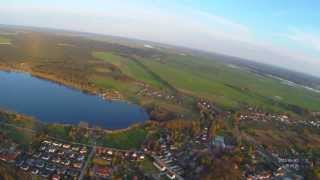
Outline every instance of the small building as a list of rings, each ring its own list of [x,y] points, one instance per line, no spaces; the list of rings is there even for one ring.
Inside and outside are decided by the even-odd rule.
[[[166,167],[161,163],[155,162],[153,162],[153,164],[158,170],[162,172],[166,171]]]
[[[172,180],[176,179],[176,174],[170,171],[169,170],[166,174],[167,177]]]
[[[225,144],[224,137],[222,136],[215,136],[213,140],[212,141],[212,145],[217,146],[215,147],[225,148],[226,145]]]
[[[105,178],[110,176],[111,174],[111,170],[109,168],[105,167],[97,167],[95,172],[97,176],[99,176]]]

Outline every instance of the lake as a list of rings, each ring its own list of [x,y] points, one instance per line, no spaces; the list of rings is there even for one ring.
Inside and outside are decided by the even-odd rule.
[[[79,122],[86,122],[91,126],[97,126],[110,129],[114,129],[125,128],[135,123],[143,122],[148,119],[148,115],[142,108],[137,105],[119,101],[105,101],[100,97],[95,95],[91,95],[48,81],[37,78],[25,73],[0,71],[0,108],[34,117],[39,120],[49,123],[79,124]]]

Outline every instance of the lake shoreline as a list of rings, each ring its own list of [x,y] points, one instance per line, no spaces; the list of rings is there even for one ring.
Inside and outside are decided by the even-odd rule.
[[[147,120],[142,123],[135,123],[125,128],[110,129],[101,127],[84,127],[80,125],[81,122],[78,123],[80,124],[75,124],[57,123],[50,123],[44,122],[36,118],[25,114],[2,108],[0,108],[0,114],[9,115],[13,115],[18,116],[23,119],[27,120],[31,122],[32,121],[38,124],[44,126],[53,125],[58,125],[64,127],[69,127],[84,128],[88,130],[92,130],[94,131],[98,130],[103,132],[106,133],[116,133],[128,131],[134,128],[136,128],[143,125],[143,124],[148,122],[150,120]],[[29,130],[36,131],[35,129],[31,129]]]
[[[8,72],[12,72],[25,73],[36,78],[51,82],[65,87],[68,88],[90,95],[98,96],[101,98],[100,94],[98,92],[98,88],[94,86],[88,87],[83,86],[58,78],[53,75],[48,74],[39,72],[32,71],[30,68],[21,66],[20,67],[12,66],[0,63],[0,71]],[[87,128],[92,130],[96,129],[100,129],[104,131],[105,132],[111,133],[116,132],[122,132],[130,129],[137,126],[137,124],[139,125],[143,124],[148,121],[148,119],[143,122],[138,123],[134,123],[127,127],[121,128],[109,129],[106,127],[101,126],[97,126],[93,124],[91,126],[93,127],[88,126]],[[81,121],[77,124],[55,123],[46,123],[41,120],[33,117],[31,118],[35,120],[39,123],[44,124],[56,124],[64,126],[74,126],[79,127]],[[16,112],[9,110],[4,109],[0,109],[1,112],[7,112],[19,115],[26,117],[31,117],[22,113]],[[130,104],[132,104],[132,103],[126,100],[120,100],[123,102]],[[109,100],[103,99],[106,101],[112,101],[114,100]],[[146,110],[147,115],[149,116],[149,114]],[[140,107],[144,109],[144,107],[140,106]]]

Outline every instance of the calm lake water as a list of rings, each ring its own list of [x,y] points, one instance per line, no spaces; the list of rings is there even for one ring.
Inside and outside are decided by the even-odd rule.
[[[0,107],[12,111],[34,117],[39,120],[49,123],[79,124],[80,121],[86,122],[93,126],[98,126],[110,129],[126,128],[132,124],[139,122],[142,122],[148,119],[147,113],[140,107],[136,105],[117,101],[105,101],[100,97],[83,93],[79,91],[48,81],[37,78],[25,73],[9,72],[0,71]]]

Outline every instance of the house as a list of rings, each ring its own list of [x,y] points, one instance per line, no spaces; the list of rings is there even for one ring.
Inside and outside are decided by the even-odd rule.
[[[113,155],[113,153],[110,149],[107,153],[109,155]]]
[[[28,171],[29,170],[29,166],[26,164],[25,164],[21,166],[21,169],[25,171]]]
[[[50,153],[54,153],[58,150],[55,148],[50,148],[48,152]]]
[[[56,170],[56,166],[52,164],[47,164],[47,166],[45,168],[46,170],[52,172]]]
[[[72,150],[75,151],[79,151],[80,148],[78,147],[72,147]]]
[[[53,175],[52,178],[52,180],[60,180],[62,178],[58,175]]]
[[[45,140],[41,143],[51,145],[51,141],[50,141]]]
[[[63,148],[68,149],[71,147],[69,144],[65,144],[64,143]]]
[[[65,175],[67,171],[66,169],[62,167],[62,168],[57,169],[57,173],[60,175]]]
[[[82,155],[81,155],[77,157],[78,162],[79,161],[82,161],[86,158]]]
[[[34,175],[38,175],[39,173],[39,169],[35,168],[34,167],[31,171],[32,174]]]
[[[213,140],[212,139],[212,144],[217,147],[224,148],[225,148],[226,145],[225,144],[224,137],[222,136],[215,136]]]
[[[224,137],[225,136],[215,136],[213,140],[212,141],[212,145],[218,148],[220,148],[227,151],[231,151],[234,150],[236,144],[236,140],[232,137],[228,136]]]
[[[33,157],[38,158],[40,158],[42,154],[40,151],[39,153],[33,154]]]
[[[62,164],[66,166],[69,166],[70,164],[70,160],[65,160],[61,161],[61,165]]]
[[[73,167],[76,168],[81,169],[83,165],[81,162],[75,162],[77,163],[73,163]]]
[[[97,176],[99,176],[105,178],[111,175],[111,170],[109,168],[103,167],[97,167],[96,170],[96,172],[95,172]]]
[[[162,172],[166,171],[166,167],[161,163],[155,162],[153,162],[153,164],[158,170]]]
[[[11,163],[14,163],[15,159],[16,159],[17,155],[13,154],[1,154],[0,156],[0,160]]]
[[[42,168],[44,167],[44,162],[40,160],[38,161],[37,161],[35,165],[37,166],[35,167]]]
[[[54,142],[53,144],[52,142],[52,145],[57,147],[61,147],[62,145],[63,144],[59,143]]]
[[[175,179],[176,179],[176,174],[170,171],[169,170],[166,174],[167,177],[172,180]]]
[[[50,157],[49,155],[45,155],[40,158],[42,159],[46,161],[47,161],[51,158]]]
[[[16,160],[16,165],[17,167],[21,167],[24,163],[24,160],[18,160],[17,162]]]
[[[80,154],[86,154],[87,153],[87,149],[81,149],[80,152]]]

